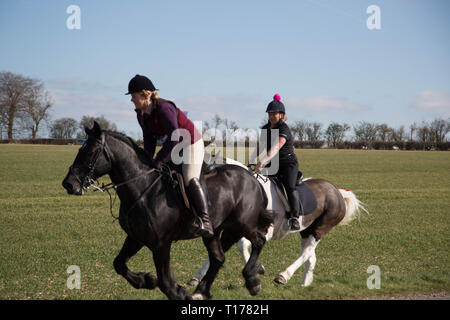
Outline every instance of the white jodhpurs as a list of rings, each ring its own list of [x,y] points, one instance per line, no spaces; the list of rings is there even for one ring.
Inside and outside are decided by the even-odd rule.
[[[182,171],[185,185],[188,186],[191,179],[195,178],[199,179],[200,177],[202,167],[204,158],[204,143],[202,138],[182,151],[187,153],[183,156]]]

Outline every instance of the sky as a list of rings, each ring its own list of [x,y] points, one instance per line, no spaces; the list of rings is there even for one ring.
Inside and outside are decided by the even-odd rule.
[[[140,138],[141,132],[130,97],[126,95],[128,82],[136,74],[147,75],[158,89],[161,97],[172,100],[194,121],[209,121],[216,115],[236,122],[240,128],[258,128],[265,116],[265,109],[275,93],[279,93],[285,106],[289,124],[299,120],[322,123],[325,128],[332,122],[357,124],[361,121],[386,124],[395,127],[450,117],[450,0],[339,0],[279,0],[175,1],[35,0],[1,0],[0,5],[0,71],[7,71],[42,80],[53,98],[52,119],[71,117],[79,121],[83,115],[104,116],[133,138]],[[66,12],[71,5],[79,6],[79,29],[68,29],[67,22],[73,23],[73,11]],[[366,11],[372,4],[379,8],[379,19],[375,20],[374,11]],[[379,22],[379,29],[368,29],[368,25]]]

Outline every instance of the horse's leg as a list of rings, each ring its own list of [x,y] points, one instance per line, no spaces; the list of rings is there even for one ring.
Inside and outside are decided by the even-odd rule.
[[[188,283],[189,286],[193,286],[197,285],[203,278],[208,270],[210,263],[208,258],[194,276],[192,276]],[[225,230],[222,234],[221,239],[221,243],[224,254],[239,238],[237,238],[230,233]],[[245,238],[241,238],[238,242],[238,248],[242,254],[245,263],[247,263],[250,256],[249,248],[251,247],[251,243]]]
[[[250,257],[251,252],[250,250],[252,245],[250,241],[247,239],[243,237],[238,241],[237,246],[244,260],[245,265],[247,263]],[[257,265],[258,269],[257,273],[261,275],[265,274],[265,269],[263,265],[259,263]]]
[[[315,249],[309,259],[305,262],[305,270],[303,279],[301,285],[307,287],[305,286],[309,286],[312,283],[313,279],[313,273],[316,263],[316,258]]]
[[[301,243],[302,243],[301,247],[301,251],[299,256],[297,260],[284,271],[279,274],[275,280],[275,282],[282,284],[287,283],[296,271],[300,267],[315,254],[315,249],[320,241],[315,239],[314,235],[309,235],[308,238],[302,238]],[[313,266],[314,268],[315,262],[313,258],[314,265]]]
[[[170,243],[166,245],[161,245],[156,248],[152,250],[153,254],[154,263],[157,271],[158,281],[158,285],[162,292],[171,300],[184,300],[190,298],[185,289],[185,288],[176,284],[176,281],[172,274],[170,267],[170,253],[171,245]]]
[[[210,288],[219,270],[223,265],[225,260],[225,256],[220,242],[217,234],[212,237],[210,238],[203,238],[203,241],[208,251],[210,265],[207,272],[197,287],[192,298],[195,299],[211,299]]]
[[[257,262],[257,260],[266,240],[263,234],[259,232],[255,232],[249,239],[252,245],[252,251],[249,259],[242,272],[246,282],[246,287],[249,291],[251,295],[255,295],[259,292],[261,288],[260,281],[256,276],[259,270],[260,265]]]
[[[245,263],[247,263],[250,257],[250,253],[251,243],[248,239],[244,238],[241,238],[238,242],[237,246],[239,250],[240,251]]]
[[[187,285],[193,287],[199,284],[200,280],[202,280],[206,273],[208,269],[210,264],[209,261],[209,257],[202,266],[196,273],[194,276],[193,275],[187,284]]]
[[[149,273],[142,272],[140,273],[135,273],[129,270],[126,264],[129,259],[133,256],[142,248],[141,244],[129,237],[127,237],[120,252],[113,262],[115,270],[118,274],[123,276],[134,288],[138,289],[142,288],[153,289],[157,286],[157,279]]]

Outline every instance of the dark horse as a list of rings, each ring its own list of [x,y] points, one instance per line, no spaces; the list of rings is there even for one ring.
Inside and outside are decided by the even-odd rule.
[[[236,166],[228,165],[218,168],[204,177],[208,193],[210,214],[214,228],[214,236],[210,238],[203,238],[211,263],[207,273],[196,289],[193,296],[188,295],[184,287],[177,285],[170,269],[170,251],[172,241],[195,238],[194,233],[187,226],[191,226],[194,218],[183,205],[167,174],[151,166],[151,161],[143,150],[136,145],[131,139],[119,133],[102,131],[98,124],[94,122],[94,127],[86,130],[88,138],[79,151],[62,184],[69,194],[82,195],[85,189],[96,179],[108,173],[120,199],[119,224],[127,234],[124,244],[114,263],[114,267],[117,273],[121,275],[134,287],[152,289],[158,286],[169,299],[199,299],[210,298],[210,287],[225,259],[224,253],[243,236],[252,242],[252,254],[242,273],[245,278],[247,288],[252,295],[256,295],[261,288],[257,273],[258,265],[257,260],[265,241],[265,234],[272,221],[271,212],[266,210],[267,199],[263,190],[257,180],[244,169]],[[153,253],[153,257],[157,272],[157,277],[147,273],[134,273],[127,268],[126,262],[144,246],[148,247]]]

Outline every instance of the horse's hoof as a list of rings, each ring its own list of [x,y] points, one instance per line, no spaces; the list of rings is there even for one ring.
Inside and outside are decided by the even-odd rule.
[[[149,273],[145,273],[144,277],[145,283],[144,288],[151,290],[156,288],[158,286],[158,282],[157,277],[154,276]]]
[[[191,278],[188,282],[187,285],[191,287],[194,287],[198,285],[199,284],[199,280],[195,278]]]
[[[261,286],[260,284],[256,286],[248,289],[249,293],[253,296],[257,295],[260,291],[261,290]]]
[[[277,276],[274,280],[275,282],[279,284],[283,284],[283,285],[287,283],[287,281],[281,274]]]
[[[259,264],[257,273],[260,275],[264,275],[265,273],[265,269],[263,265],[261,264]]]
[[[246,287],[250,294],[253,296],[257,295],[261,289],[261,286],[260,281],[258,278],[254,277],[252,278],[246,279]]]
[[[192,295],[191,298],[193,300],[207,300],[207,297],[205,295],[198,293],[196,293]]]

